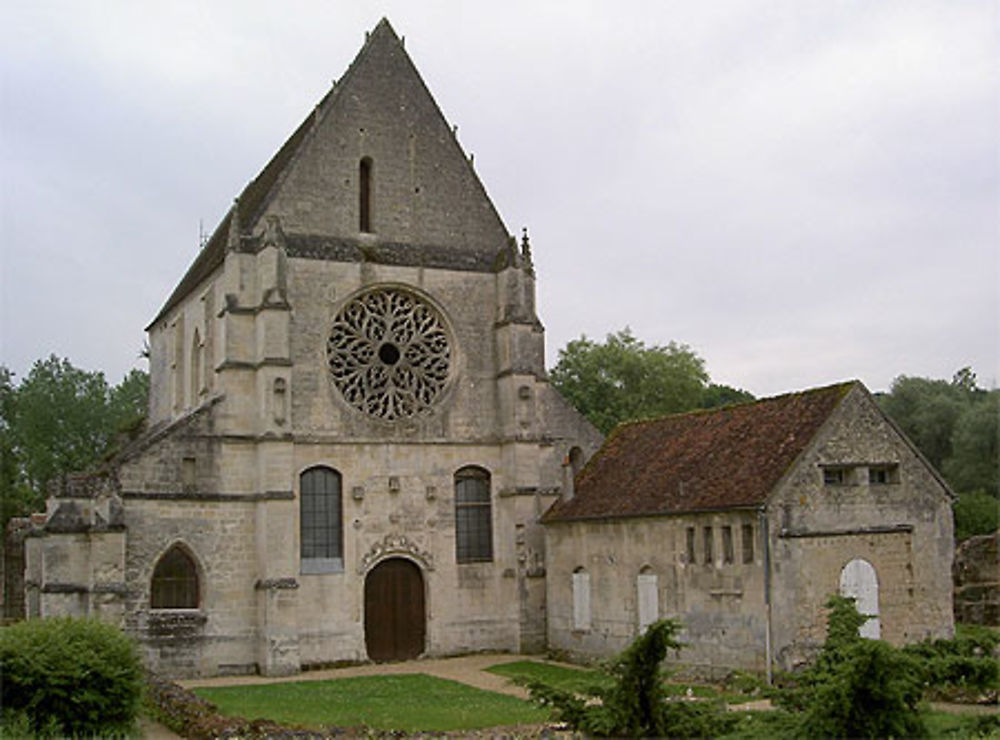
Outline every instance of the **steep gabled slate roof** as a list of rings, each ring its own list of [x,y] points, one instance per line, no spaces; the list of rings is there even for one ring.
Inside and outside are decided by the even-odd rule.
[[[244,240],[237,248],[252,249],[252,240],[246,241],[247,235],[265,212],[285,178],[286,174],[303,152],[323,119],[340,100],[358,92],[351,89],[351,80],[358,76],[357,70],[366,62],[385,54],[399,53],[412,73],[413,79],[426,96],[444,126],[445,119],[388,20],[383,17],[371,33],[367,34],[365,43],[345,73],[323,97],[261,171],[242,191],[233,206],[219,224],[156,316],[150,323],[147,331],[223,264],[230,241],[235,215],[237,230]],[[504,235],[506,231],[482,184],[455,140],[455,145],[461,155],[459,159],[472,175],[472,181],[485,201]],[[482,269],[483,256],[449,255],[449,263],[473,262],[472,267]],[[435,245],[424,245],[421,264],[435,265]],[[339,245],[324,245],[321,253],[336,252]],[[496,253],[491,252],[487,261],[491,265]],[[357,252],[356,245],[348,245],[348,251]]]
[[[760,506],[795,460],[800,456],[841,401],[858,384],[854,381],[749,403],[623,424],[617,428],[576,478],[573,499],[557,501],[542,518],[545,524],[565,520],[645,516]]]

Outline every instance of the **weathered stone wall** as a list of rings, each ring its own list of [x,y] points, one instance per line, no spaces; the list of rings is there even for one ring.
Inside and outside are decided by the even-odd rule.
[[[825,637],[824,602],[840,588],[840,572],[851,559],[862,558],[875,567],[882,637],[896,644],[952,635],[953,631],[950,598],[952,587],[950,565],[953,558],[953,526],[949,494],[941,481],[881,413],[869,395],[857,387],[849,393],[808,450],[772,496],[767,508],[772,542],[773,580],[773,633],[776,658],[785,669],[800,665],[814,655]],[[869,470],[889,466],[891,470],[888,483],[870,482]],[[824,469],[844,469],[844,483],[824,483]]]
[[[674,618],[682,621],[684,650],[669,659],[696,673],[709,676],[733,667],[764,670],[765,626],[762,543],[754,511],[614,520],[599,522],[564,522],[546,526],[549,648],[580,658],[610,657],[621,650],[639,634],[638,579],[640,572],[657,577],[658,618]],[[587,629],[574,625],[573,572],[581,569],[589,573],[591,623]],[[744,524],[752,528],[752,562],[744,562]],[[732,535],[732,562],[726,562],[722,528],[729,527]],[[694,560],[688,557],[688,529],[694,531]],[[705,528],[711,530],[711,553],[706,563]]]
[[[953,569],[955,589],[954,596],[954,611],[956,622],[1000,626],[1000,557],[998,551],[1000,531],[993,534],[972,537],[961,543],[957,549]]]

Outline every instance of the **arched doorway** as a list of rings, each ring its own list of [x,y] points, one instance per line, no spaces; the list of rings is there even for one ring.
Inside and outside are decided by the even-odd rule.
[[[840,594],[845,597],[854,598],[857,611],[861,614],[870,617],[859,629],[859,635],[864,638],[879,639],[880,633],[878,582],[875,569],[868,561],[859,558],[852,560],[845,565],[840,576]]]
[[[365,641],[369,658],[377,662],[406,660],[418,657],[425,649],[426,621],[423,577],[419,567],[411,561],[403,558],[390,558],[379,563],[368,573],[365,583]]]

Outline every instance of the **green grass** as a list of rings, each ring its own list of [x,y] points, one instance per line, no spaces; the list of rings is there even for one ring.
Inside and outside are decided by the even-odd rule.
[[[589,688],[596,686],[608,687],[612,682],[611,677],[601,671],[592,669],[578,669],[526,660],[497,664],[484,670],[507,678],[517,683],[523,683],[529,681],[539,681],[555,688],[582,694]]]
[[[422,674],[357,677],[320,681],[307,681],[193,689],[197,695],[217,705],[223,714],[251,719],[264,718],[284,724],[319,729],[324,726],[355,727],[364,726],[379,730],[396,730],[408,732],[461,730],[544,722],[548,719],[548,712],[514,697],[478,689],[455,682]]]

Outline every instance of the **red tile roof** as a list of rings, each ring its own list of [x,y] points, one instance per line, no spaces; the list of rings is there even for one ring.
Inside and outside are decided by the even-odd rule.
[[[557,501],[542,518],[545,523],[567,520],[657,515],[758,506],[764,502],[777,483],[803,451],[848,392],[858,384],[854,381],[748,403],[624,424],[616,429],[576,478],[574,498]]]

